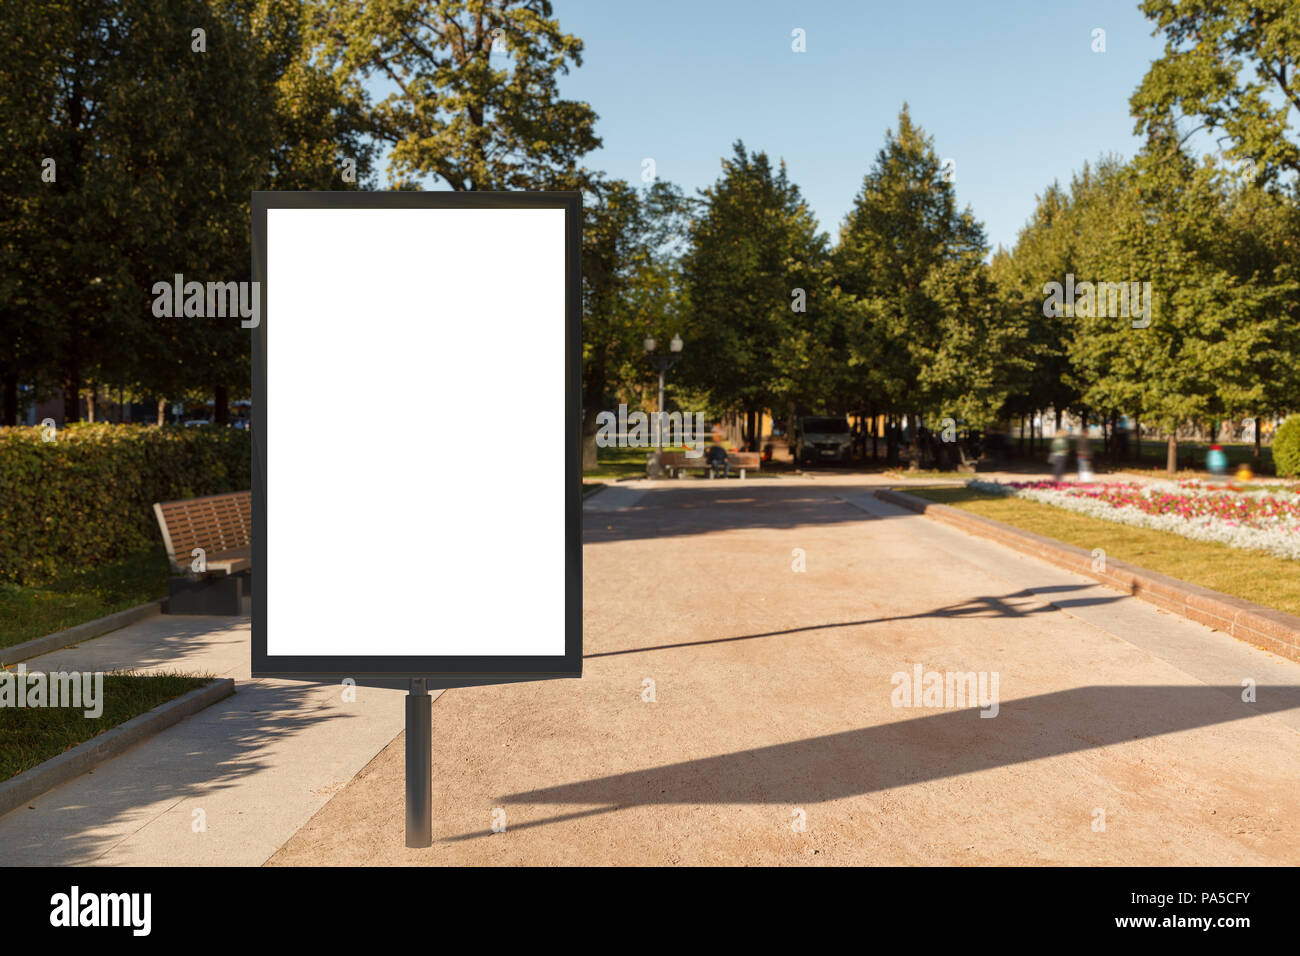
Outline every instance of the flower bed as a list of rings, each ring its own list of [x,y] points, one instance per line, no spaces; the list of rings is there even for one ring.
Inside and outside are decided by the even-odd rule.
[[[1133,483],[1101,483],[1071,484],[1048,481],[1000,483],[973,479],[966,486],[980,492],[1025,498],[1112,522],[1178,534],[1188,538],[1263,551],[1281,557],[1300,560],[1300,495],[1285,490],[1274,493],[1266,491],[1235,492],[1206,486],[1184,487],[1169,481],[1144,485]]]

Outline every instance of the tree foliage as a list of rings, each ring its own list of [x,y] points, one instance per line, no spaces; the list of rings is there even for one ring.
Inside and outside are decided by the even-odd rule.
[[[984,259],[988,248],[982,226],[968,209],[958,209],[954,189],[927,134],[913,122],[905,105],[899,116],[897,131],[890,131],[844,223],[832,259],[832,278],[843,298],[839,301],[849,366],[855,370],[862,400],[858,406],[938,419],[949,416],[982,426],[995,419],[1005,401],[1011,372],[1025,369],[1014,348],[1024,337],[1024,325],[1000,298]]]
[[[369,131],[377,140],[392,147],[390,165],[398,187],[413,185],[420,177],[433,175],[454,190],[575,188],[587,179],[578,160],[601,143],[594,133],[596,114],[588,104],[559,97],[557,78],[581,63],[582,41],[561,29],[548,0],[367,0],[330,0],[323,37],[326,53],[338,57],[344,70],[390,84],[392,92],[365,112]]]
[[[716,183],[702,191],[700,208],[689,229],[690,245],[682,264],[684,293],[690,316],[691,342],[683,363],[683,378],[703,390],[715,407],[752,414],[764,409],[781,408],[805,395],[802,375],[816,355],[810,351],[819,304],[826,239],[782,163],[774,167],[765,152],[750,152],[737,141]]]
[[[1188,116],[1201,122],[1194,130],[1222,131],[1230,142],[1230,155],[1253,163],[1261,186],[1270,183],[1282,174],[1300,174],[1300,148],[1290,116],[1292,109],[1300,110],[1300,6],[1292,0],[1143,0],[1142,9],[1165,37],[1164,56],[1153,62],[1131,102],[1139,134]]]

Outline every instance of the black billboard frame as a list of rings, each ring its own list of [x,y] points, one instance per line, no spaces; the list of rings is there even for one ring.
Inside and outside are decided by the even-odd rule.
[[[253,535],[251,669],[253,677],[332,683],[350,678],[359,685],[400,688],[416,682],[433,689],[576,677],[582,676],[581,298],[582,196],[578,191],[527,192],[451,191],[253,191],[252,196],[252,273],[260,298],[260,323],[252,331]],[[270,656],[267,651],[266,614],[268,592],[266,537],[258,531],[267,516],[267,327],[274,319],[267,307],[267,211],[275,209],[563,209],[565,213],[565,400],[564,468],[565,472],[565,654],[536,656],[469,655],[370,655]]]

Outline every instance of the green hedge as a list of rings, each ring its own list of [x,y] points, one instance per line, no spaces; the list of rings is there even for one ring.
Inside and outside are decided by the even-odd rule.
[[[1292,415],[1280,426],[1274,437],[1272,452],[1277,475],[1284,477],[1300,477],[1300,415]]]
[[[27,585],[47,583],[59,574],[118,559],[162,542],[151,503],[251,488],[251,434],[246,430],[98,424],[63,427],[47,442],[39,428],[0,428],[0,579]]]

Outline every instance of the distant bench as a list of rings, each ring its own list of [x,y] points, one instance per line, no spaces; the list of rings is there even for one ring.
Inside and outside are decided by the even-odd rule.
[[[697,457],[687,457],[686,452],[662,452],[661,457],[662,466],[673,477],[681,477],[688,469],[699,469],[707,471],[709,466],[703,453]],[[747,470],[759,471],[761,464],[761,454],[756,452],[728,452],[727,460],[732,470],[739,472],[739,477],[744,480]]]
[[[251,492],[243,491],[154,504],[154,510],[174,575],[169,582],[168,613],[239,615],[245,580],[252,566],[251,547]]]

